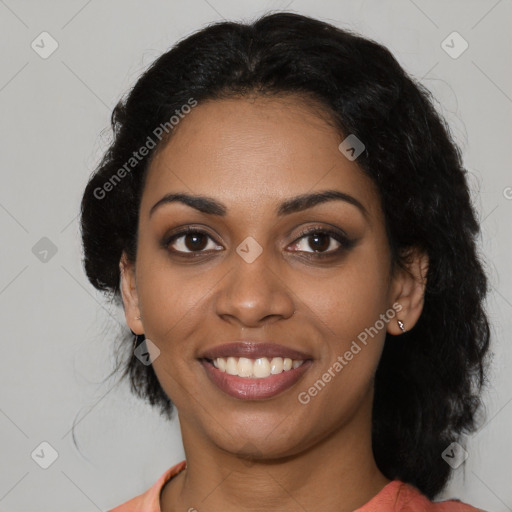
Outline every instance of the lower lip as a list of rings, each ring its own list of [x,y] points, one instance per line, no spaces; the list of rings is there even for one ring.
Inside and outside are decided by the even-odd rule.
[[[215,384],[223,391],[229,395],[236,398],[246,400],[254,400],[271,398],[285,391],[295,384],[309,368],[312,364],[312,360],[306,360],[300,367],[281,372],[282,373],[263,378],[247,378],[229,374],[218,369],[210,362],[206,360],[200,360],[210,380]]]

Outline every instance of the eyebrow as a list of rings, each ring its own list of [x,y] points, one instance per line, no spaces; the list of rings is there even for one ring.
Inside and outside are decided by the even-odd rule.
[[[368,212],[361,202],[349,194],[336,190],[325,190],[319,192],[304,194],[287,199],[278,206],[275,213],[280,217],[308,209],[316,205],[330,201],[339,200],[349,203],[358,208],[367,219],[368,217]],[[149,218],[160,207],[167,203],[179,202],[189,206],[205,214],[221,216],[226,216],[227,212],[227,207],[213,198],[205,196],[198,196],[181,193],[168,193],[153,205],[149,212]]]

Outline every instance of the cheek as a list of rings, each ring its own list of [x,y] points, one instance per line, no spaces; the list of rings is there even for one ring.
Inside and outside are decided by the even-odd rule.
[[[378,256],[380,252],[374,246],[366,248],[362,247],[339,267],[323,279],[302,279],[297,282],[297,293],[306,306],[303,310],[306,315],[310,315],[325,332],[328,339],[338,340],[338,350],[342,349],[344,344],[355,338],[364,329],[374,325],[380,314],[384,313],[387,307],[387,297],[389,278],[387,260]]]
[[[146,337],[154,340],[162,351],[168,352],[180,350],[186,350],[189,345],[185,343],[190,332],[199,325],[203,319],[208,305],[209,290],[211,289],[215,281],[211,281],[209,272],[195,272],[176,265],[171,266],[165,258],[158,255],[148,253],[139,255],[139,269],[137,277],[137,285],[144,323]],[[180,344],[181,339],[185,342]]]
[[[388,279],[387,268],[387,261],[376,256],[378,252],[374,249],[366,252],[362,251],[333,277],[324,281],[322,288],[315,286],[315,291],[303,289],[302,296],[307,298],[307,305],[314,314],[321,338],[324,344],[317,370],[304,383],[300,390],[299,402],[309,411],[306,422],[324,424],[337,424],[351,417],[366,400],[372,390],[373,377],[379,362],[385,338],[386,330],[379,316],[386,312]]]

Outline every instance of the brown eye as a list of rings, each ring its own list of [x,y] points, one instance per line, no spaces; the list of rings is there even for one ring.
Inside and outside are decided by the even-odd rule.
[[[183,236],[184,240],[184,246],[191,251],[198,251],[202,250],[206,247],[207,243],[207,238],[204,234],[200,233],[190,233]]]
[[[208,233],[200,230],[189,228],[173,235],[164,242],[164,244],[167,248],[172,246],[171,252],[182,253],[186,254],[188,253],[203,252],[207,250],[223,249],[215,243]]]
[[[323,252],[329,249],[329,247],[331,244],[332,237],[324,233],[318,232],[307,237],[309,243],[309,247],[310,247],[315,251]]]
[[[302,232],[300,238],[297,239],[291,247],[298,252],[304,252],[310,257],[316,257],[318,258],[332,256],[339,254],[355,245],[355,241],[349,239],[343,234],[336,231],[314,228]]]

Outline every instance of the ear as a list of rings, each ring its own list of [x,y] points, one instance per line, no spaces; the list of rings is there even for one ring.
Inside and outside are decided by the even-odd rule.
[[[121,278],[120,286],[124,308],[126,322],[134,334],[144,334],[144,328],[141,319],[138,319],[141,315],[136,285],[135,272],[135,266],[133,263],[129,262],[125,252],[123,251],[119,266]]]
[[[397,313],[395,319],[388,323],[387,332],[393,335],[398,335],[403,333],[399,326],[397,320],[401,320],[406,331],[411,330],[418,320],[423,309],[428,267],[429,262],[427,254],[415,247],[408,250],[406,260],[406,270],[397,265],[392,280],[390,300],[392,304],[399,304],[401,308],[395,307]]]

